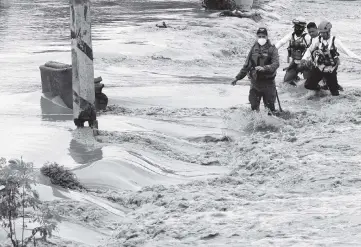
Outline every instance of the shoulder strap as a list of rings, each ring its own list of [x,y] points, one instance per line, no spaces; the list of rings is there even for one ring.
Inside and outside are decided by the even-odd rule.
[[[302,37],[306,45],[307,47],[308,45],[308,44],[305,38],[305,37],[307,34],[308,33],[303,33],[301,37]]]
[[[334,42],[336,37],[334,35],[333,37],[332,42],[332,46],[335,50],[336,48]]]
[[[304,33],[298,38],[304,38],[307,34],[308,33]],[[295,40],[295,32],[293,32],[292,35],[292,39]]]
[[[295,41],[295,36],[294,38],[295,32],[293,32],[291,36],[292,37],[291,40],[294,41]]]
[[[321,49],[323,47],[323,43],[321,39],[323,38],[321,37],[320,35],[318,39],[319,43],[318,48]]]

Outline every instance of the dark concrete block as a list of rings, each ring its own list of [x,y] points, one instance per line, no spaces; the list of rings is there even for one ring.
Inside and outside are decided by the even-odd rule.
[[[108,98],[104,93],[100,93],[95,95],[95,106],[97,110],[105,110],[107,106],[108,102]]]
[[[60,96],[63,100],[67,107],[72,108],[72,70],[71,66],[66,64],[50,61],[44,65],[40,66],[42,85],[42,93],[50,92],[52,96]]]
[[[72,66],[70,65],[52,61],[50,61],[40,66],[42,86],[42,93],[49,93],[53,97],[60,96],[63,101],[68,108],[73,109],[73,101],[72,78]],[[108,103],[108,99],[106,95],[102,91],[104,84],[99,82],[103,81],[101,76],[94,79],[95,95],[95,101],[96,110],[105,110]]]

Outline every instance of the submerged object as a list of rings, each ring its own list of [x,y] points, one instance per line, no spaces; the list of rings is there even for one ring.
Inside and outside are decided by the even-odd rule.
[[[167,28],[167,26],[165,22],[163,20],[162,25],[160,25],[156,24],[157,27],[160,28]]]
[[[62,63],[53,61],[50,61],[40,66],[42,89],[43,94],[49,97],[53,98],[59,96],[64,103],[68,108],[73,109],[72,74],[72,66],[67,64]],[[108,98],[102,91],[105,85],[102,83],[102,77],[94,78],[94,88],[95,104],[96,110],[105,110],[107,106],[108,102]]]
[[[97,110],[105,110],[107,106],[108,102],[108,97],[103,93],[102,92],[103,87],[104,89],[104,84],[99,82],[103,81],[102,80],[102,77],[98,77],[94,79],[95,87],[95,106]]]
[[[238,8],[243,11],[250,11],[252,7],[253,3],[253,0],[234,0],[235,3]]]
[[[253,3],[252,8],[260,8],[262,6],[263,2],[263,0],[254,0]]]
[[[73,108],[72,89],[72,67],[69,65],[52,61],[50,61],[40,66],[42,89],[42,93],[49,93],[53,97],[60,96],[63,101],[67,107],[71,109]]]

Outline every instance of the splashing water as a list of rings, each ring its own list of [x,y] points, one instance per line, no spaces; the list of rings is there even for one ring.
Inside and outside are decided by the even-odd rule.
[[[226,121],[226,125],[228,130],[233,131],[244,134],[248,134],[256,132],[277,132],[281,129],[284,124],[284,120],[280,118],[273,116],[269,116],[265,110],[258,112],[253,112],[249,110],[240,109],[236,112],[231,113]]]

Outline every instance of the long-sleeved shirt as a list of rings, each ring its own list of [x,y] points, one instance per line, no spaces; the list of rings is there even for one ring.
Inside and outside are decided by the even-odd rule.
[[[261,46],[257,43],[253,46],[249,53],[244,65],[236,77],[239,80],[243,79],[250,71],[253,73],[260,75],[255,77],[251,75],[251,79],[252,87],[257,88],[261,88],[271,83],[274,79],[268,79],[262,78],[262,75],[266,75],[270,78],[274,77],[276,75],[279,64],[279,58],[278,51],[269,41],[263,46]],[[265,70],[262,72],[256,72],[253,68],[257,66],[262,66]],[[262,55],[264,61],[260,61],[259,56]],[[261,63],[265,62],[265,64]]]
[[[345,54],[352,58],[355,58],[361,61],[361,57],[357,55],[348,49],[341,41],[341,40],[336,37],[335,36],[334,44],[338,51],[340,51]],[[312,44],[311,45],[307,50],[304,55],[302,59],[305,60],[309,60],[313,57],[311,55],[313,51],[315,51],[318,46],[319,48],[320,42],[318,37],[317,37],[312,40]],[[332,43],[333,36],[329,36],[331,37],[327,40],[323,40],[326,41],[329,45],[331,41]],[[321,43],[323,39],[321,37]]]
[[[306,51],[302,59],[303,60],[311,60],[313,59],[312,54],[320,45],[320,39],[322,43],[326,43],[327,47],[330,47],[334,36],[330,36],[328,40],[326,40],[318,38],[314,38],[313,41],[311,45]],[[348,55],[349,57],[357,59],[361,61],[361,57],[357,55],[351,51],[346,47],[345,47],[341,41],[335,37],[334,44],[338,51],[340,51]],[[337,68],[339,64],[339,60],[338,59],[338,63],[334,65],[329,65],[325,66],[324,64],[318,64],[317,66],[321,71],[328,72],[332,72]]]
[[[278,49],[287,43],[289,43],[290,39],[291,41],[292,39],[293,32],[291,32],[286,35],[279,41],[275,45],[277,49]],[[312,39],[310,35],[307,32],[305,36],[306,37],[304,37],[307,44],[310,44],[311,43],[311,39]],[[303,33],[302,35],[298,37],[295,34],[295,38],[296,40],[302,38]]]

